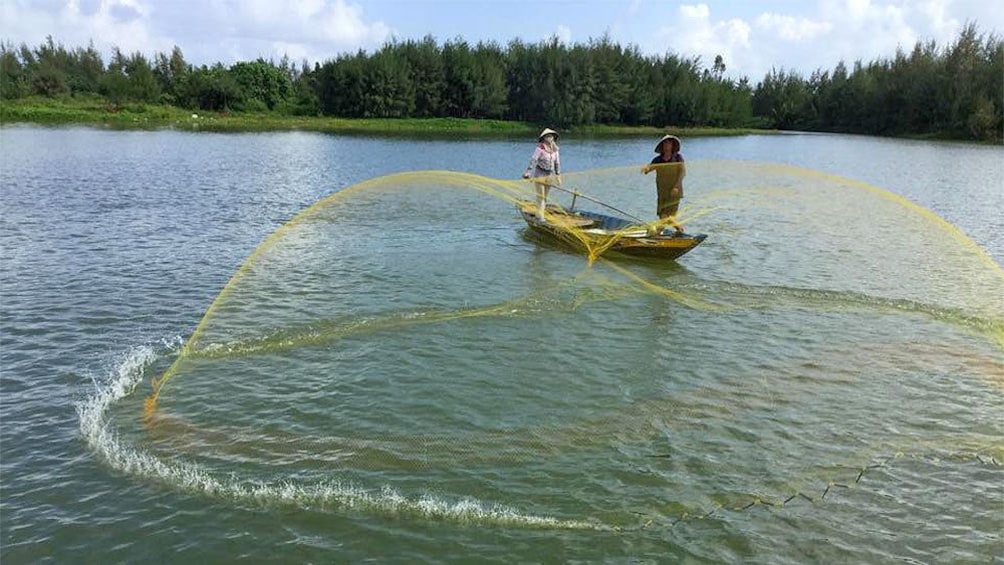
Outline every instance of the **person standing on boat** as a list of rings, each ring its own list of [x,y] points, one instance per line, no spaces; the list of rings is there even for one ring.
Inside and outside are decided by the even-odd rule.
[[[549,128],[545,128],[538,136],[538,144],[533,153],[527,168],[522,175],[524,179],[543,179],[539,181],[534,181],[536,185],[537,200],[539,205],[538,217],[543,220],[548,193],[551,185],[561,185],[559,149],[557,143],[559,136],[557,132]]]
[[[683,233],[683,227],[677,223],[675,219],[683,193],[682,183],[685,173],[684,157],[680,151],[681,143],[678,137],[671,135],[664,135],[655,147],[655,152],[659,154],[647,165],[642,168],[641,172],[647,174],[652,171],[656,170],[657,200],[657,215],[661,220],[665,220],[672,224],[678,233]]]

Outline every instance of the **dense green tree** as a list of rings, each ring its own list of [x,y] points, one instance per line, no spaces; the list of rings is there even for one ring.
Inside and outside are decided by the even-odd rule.
[[[311,68],[306,62],[298,69],[285,57],[277,64],[263,60],[191,68],[176,45],[169,56],[158,52],[151,62],[138,52],[125,57],[117,48],[106,68],[94,46],[69,50],[49,37],[35,48],[0,43],[0,97],[9,99],[34,94],[57,96],[99,92],[112,103],[160,101],[191,108],[211,110],[250,109],[300,115],[320,114],[351,117],[432,117],[501,118],[564,127],[597,123],[664,126],[749,126],[890,135],[934,135],[1000,141],[1004,138],[1004,45],[996,35],[983,35],[969,22],[951,45],[941,48],[932,41],[919,43],[911,50],[897,50],[892,58],[869,62],[855,61],[851,69],[841,60],[832,71],[817,70],[807,77],[774,68],[753,88],[746,76],[737,81],[726,78],[726,61],[719,54],[707,69],[698,58],[643,55],[636,46],[615,44],[607,35],[571,46],[554,37],[533,44],[514,39],[504,46],[483,42],[473,45],[458,37],[441,45],[433,38],[389,42],[376,51],[341,54]]]
[[[508,44],[506,62],[507,66],[508,106],[507,118],[519,121],[532,121],[539,122],[543,121],[542,97],[539,91],[539,82],[535,80],[536,74],[536,46],[526,44],[517,39],[512,41]]]
[[[469,44],[461,38],[447,42],[442,49],[445,75],[444,109],[447,116],[466,118],[472,117],[475,92],[475,72],[476,58]]]
[[[415,90],[407,62],[396,56],[392,46],[387,46],[372,57],[364,67],[362,78],[361,117],[409,117],[415,110]]]
[[[628,86],[623,80],[625,59],[623,50],[620,45],[614,44],[607,34],[597,40],[590,40],[588,46],[595,84],[593,91],[593,101],[595,121],[602,123],[617,123],[622,122],[621,111],[628,97]]]
[[[160,95],[160,87],[149,61],[141,53],[136,52],[129,56],[125,56],[119,49],[115,48],[107,70],[100,80],[100,90],[113,104],[118,105],[128,101],[143,102],[152,102],[157,101]]]
[[[317,86],[316,73],[310,69],[308,62],[304,59],[300,69],[292,74],[294,78],[291,87],[291,92],[285,103],[278,107],[279,111],[285,114],[305,116],[317,115],[319,111],[319,101],[317,93]]]
[[[239,86],[228,70],[218,63],[212,67],[203,66],[188,72],[179,92],[179,99],[182,106],[195,109],[226,111],[234,108],[243,102],[243,96]]]
[[[362,50],[353,55],[342,55],[335,59],[327,62],[317,70],[317,89],[320,109],[323,114],[349,117],[362,117],[364,113],[362,103],[365,93],[365,87],[364,76],[366,55]]]
[[[0,99],[14,99],[25,95],[27,88],[27,74],[17,52],[14,48],[12,44],[5,42],[0,42]]]
[[[32,81],[32,91],[37,94],[50,97],[70,92],[67,76],[62,70],[52,66],[44,65],[39,68],[34,74]]]
[[[45,42],[37,47],[29,64],[31,89],[32,93],[50,97],[71,92],[67,70],[70,65],[70,55],[61,44],[56,44],[52,37],[48,36]]]
[[[637,47],[631,47],[625,51],[626,61],[623,71],[622,79],[626,84],[627,97],[620,113],[622,122],[631,125],[654,125],[653,120],[659,95],[655,90],[656,84],[655,76],[658,72],[658,67],[655,60],[642,57]]]
[[[415,105],[414,116],[419,117],[431,117],[445,115],[445,98],[446,78],[443,58],[440,48],[432,37],[427,35],[420,41],[408,41],[397,46],[395,53],[406,61],[414,87]]]
[[[917,43],[910,53],[898,50],[893,58],[865,63],[856,60],[852,72],[841,61],[831,73],[817,72],[800,86],[798,76],[772,72],[757,87],[753,95],[754,113],[765,120],[770,127],[806,129],[888,135],[933,135],[1001,141],[1004,133],[1004,49],[998,37],[981,35],[974,24],[966,24],[955,42],[945,49],[939,49],[933,41]]]
[[[506,109],[507,94],[505,61],[504,54],[499,46],[494,43],[478,43],[473,53],[474,61],[472,73],[473,87],[470,103],[470,113],[472,117],[483,118],[502,118]]]
[[[655,105],[655,114],[653,121],[657,124],[669,124],[685,126],[692,126],[700,123],[698,118],[701,107],[700,91],[701,87],[700,74],[700,62],[698,58],[681,59],[673,55],[668,55],[657,62],[659,74],[662,78],[663,86]]]
[[[596,80],[590,55],[584,46],[575,46],[568,50],[555,71],[555,97],[550,108],[551,122],[556,125],[565,126],[594,123],[596,112],[595,104]]]
[[[288,72],[268,61],[260,58],[253,62],[240,62],[231,66],[229,71],[243,94],[242,99],[245,104],[255,103],[270,110],[274,109],[277,105],[285,102],[291,91],[291,83]]]
[[[114,105],[118,106],[125,102],[129,96],[129,89],[128,78],[125,71],[126,63],[126,58],[118,48],[114,48],[112,56],[107,69],[101,80],[100,91]]]
[[[128,78],[128,94],[130,100],[142,102],[153,102],[158,100],[161,90],[149,60],[141,52],[135,52],[125,60],[124,71]]]
[[[189,67],[184,58],[182,51],[179,46],[174,46],[170,56],[160,52],[155,56],[154,73],[166,102],[173,103],[178,101],[179,94],[185,80]]]
[[[65,71],[67,75],[68,85],[72,93],[98,93],[100,89],[100,82],[105,70],[103,60],[91,41],[87,48],[78,48],[67,55]]]
[[[754,114],[766,117],[770,122],[771,126],[780,129],[799,129],[807,125],[809,111],[807,110],[811,103],[809,83],[793,72],[786,72],[782,70],[772,69],[755,91],[752,100]]]

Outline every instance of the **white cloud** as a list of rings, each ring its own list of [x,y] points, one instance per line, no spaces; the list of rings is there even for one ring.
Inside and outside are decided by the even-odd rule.
[[[626,14],[630,17],[636,16],[640,10],[642,6],[642,0],[632,0],[627,10]]]
[[[871,4],[870,0],[843,0],[843,1],[835,3],[838,10],[840,9],[852,20],[860,20],[866,18],[871,8]]]
[[[712,20],[710,9],[704,4],[679,6],[679,17],[674,25],[661,28],[656,35],[656,48],[648,50],[663,54],[669,52],[688,58],[696,56],[700,58],[703,66],[709,67],[718,55],[722,56],[728,69],[745,52],[750,50],[751,28],[747,22],[737,18],[733,18],[716,22]]]
[[[728,75],[735,78],[746,76],[755,82],[761,79],[773,68],[795,71],[805,77],[817,70],[830,71],[841,61],[850,66],[857,61],[867,63],[894,57],[897,49],[909,52],[918,41],[934,39],[940,47],[946,47],[955,39],[962,26],[955,13],[987,13],[975,0],[819,0],[813,3],[797,3],[790,12],[768,12],[716,19],[716,14],[707,3],[684,4],[679,6],[676,17],[667,19],[672,23],[658,29],[642,46],[645,52],[660,54],[671,52],[687,57],[700,56],[703,66],[709,66],[716,55],[723,55]],[[998,32],[1004,16],[990,16],[975,22],[982,32]]]
[[[284,54],[319,61],[332,57],[342,52],[377,48],[393,36],[393,30],[381,21],[366,21],[362,6],[343,0],[305,0],[300,2],[286,3],[273,0],[217,0],[217,19],[228,31],[228,35],[240,45],[234,59],[252,59],[258,57],[280,57]]]
[[[696,5],[684,5],[680,6],[679,10],[683,18],[699,20],[707,20],[710,15],[710,10],[706,4],[700,4]]]
[[[299,19],[299,23],[303,31],[311,30],[316,20],[321,22],[320,28],[324,31],[324,35],[321,39],[338,46],[353,47],[370,47],[380,45],[390,37],[391,29],[382,22],[366,23],[362,16],[362,8],[357,5],[347,4],[342,0],[336,1],[315,12]]]
[[[188,60],[197,64],[226,63],[263,57],[276,59],[287,53],[292,57],[321,61],[342,52],[377,48],[392,36],[393,30],[383,22],[366,20],[362,5],[348,0],[304,0],[296,2],[283,2],[272,0],[211,0],[197,4],[180,0],[161,1],[151,0],[0,0],[0,16],[3,22],[2,39],[37,47],[49,35],[69,48],[84,46],[93,40],[98,49],[107,54],[114,45],[126,52],[139,51],[149,56],[157,52],[169,52],[175,44],[182,47]]]
[[[563,43],[567,45],[571,44],[572,34],[570,28],[564,25],[558,25],[555,33],[554,34],[559,40],[562,44]]]
[[[891,3],[872,2],[868,0],[825,0],[820,5],[821,17],[832,24],[833,29],[826,42],[826,60],[819,60],[816,66],[832,68],[839,60],[849,64],[859,60],[865,62],[894,57],[897,47],[909,51],[922,36],[915,27],[918,12],[912,8],[917,4],[906,1],[895,4]]]
[[[801,41],[812,40],[831,31],[833,26],[829,23],[812,21],[806,18],[801,18],[770,13],[765,13],[758,16],[755,20],[755,25],[766,32],[775,34],[781,39],[787,41]]]
[[[948,8],[949,0],[929,0],[931,1],[920,2],[918,10],[930,22],[930,26],[940,37],[949,34],[954,34],[960,26],[958,20],[951,18],[948,14]]]
[[[315,56],[306,46],[298,43],[291,43],[280,41],[272,42],[271,51],[278,54],[280,53],[289,57],[289,59],[297,64],[304,59],[316,62],[320,61],[320,58]]]
[[[127,53],[139,51],[150,56],[157,50],[170,50],[171,44],[168,39],[151,31],[147,8],[136,0],[113,0],[87,1],[69,0],[60,2],[31,3],[27,2],[4,3],[2,17],[4,23],[3,38],[18,43],[25,43],[32,47],[40,45],[48,35],[68,48],[84,47],[92,41],[99,50],[109,52],[114,45]]]

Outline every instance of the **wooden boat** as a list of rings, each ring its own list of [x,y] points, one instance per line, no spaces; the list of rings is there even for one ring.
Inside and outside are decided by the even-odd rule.
[[[672,228],[665,228],[658,233],[652,233],[634,221],[614,216],[585,211],[569,211],[555,204],[548,204],[547,212],[543,221],[538,215],[538,206],[535,202],[521,201],[516,206],[530,230],[545,237],[562,242],[578,249],[601,248],[608,246],[608,251],[634,256],[668,259],[675,259],[687,253],[706,239],[707,235],[679,233]]]

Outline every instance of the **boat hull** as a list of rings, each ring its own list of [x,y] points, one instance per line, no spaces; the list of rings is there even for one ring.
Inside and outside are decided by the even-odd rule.
[[[544,220],[537,216],[537,204],[530,202],[520,202],[518,210],[531,231],[550,240],[554,240],[579,250],[609,245],[608,251],[624,255],[672,260],[684,255],[706,239],[706,234],[667,233],[649,234],[643,229],[629,229],[635,224],[625,219],[585,211],[569,212],[557,207],[549,207]]]

